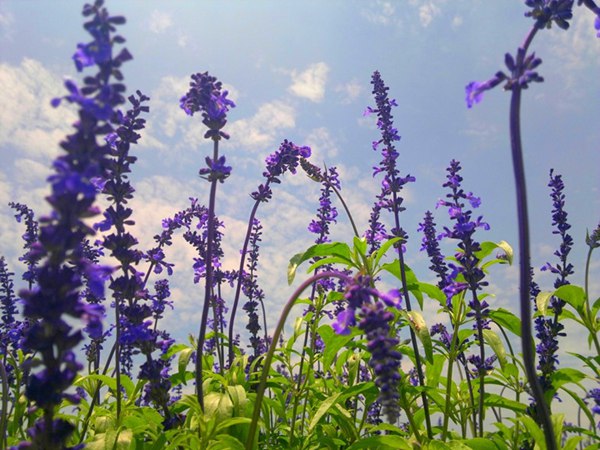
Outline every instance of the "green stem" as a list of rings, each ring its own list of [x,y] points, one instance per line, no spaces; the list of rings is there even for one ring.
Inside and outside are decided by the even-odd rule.
[[[7,415],[8,405],[9,385],[8,387],[7,375],[4,363],[0,361],[0,375],[2,387],[1,412],[0,410],[0,448],[7,448],[7,433],[6,433],[8,417]]]
[[[254,438],[257,431],[259,418],[267,380],[277,343],[279,339],[288,316],[297,299],[307,287],[316,281],[323,278],[332,277],[339,278],[351,283],[352,279],[341,273],[333,271],[326,271],[315,275],[303,282],[294,292],[286,304],[281,314],[280,320],[278,322],[272,338],[273,345],[271,345],[266,355],[259,383],[256,394],[252,419],[246,443],[246,450],[252,450]]]

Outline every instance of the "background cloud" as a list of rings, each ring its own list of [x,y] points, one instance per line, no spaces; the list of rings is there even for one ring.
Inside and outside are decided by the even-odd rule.
[[[294,70],[291,73],[292,83],[289,88],[289,91],[298,97],[305,98],[314,102],[320,102],[323,98],[325,94],[325,86],[329,69],[328,65],[322,61],[318,63],[312,64],[305,70],[301,72],[298,72]]]

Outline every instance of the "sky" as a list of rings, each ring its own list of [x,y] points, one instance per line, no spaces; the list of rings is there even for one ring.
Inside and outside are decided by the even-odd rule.
[[[219,148],[234,172],[218,189],[217,215],[225,222],[224,267],[236,268],[252,200],[248,195],[261,183],[265,157],[276,150],[284,138],[313,149],[312,163],[338,167],[343,192],[360,230],[364,232],[380,179],[372,177],[372,167],[381,160],[370,144],[379,138],[374,116],[363,116],[366,107],[374,104],[369,80],[377,69],[399,105],[392,113],[402,139],[398,144],[400,173],[417,177],[403,192],[406,204],[400,222],[409,235],[406,259],[421,280],[433,281],[426,255],[419,251],[422,236],[416,231],[426,210],[434,211],[437,225],[448,225],[446,212],[434,206],[444,195],[445,170],[452,158],[461,161],[464,188],[483,199],[479,212],[492,229],[476,233],[478,241],[508,241],[517,250],[515,195],[508,132],[509,94],[498,88],[485,94],[483,102],[468,110],[463,89],[470,80],[484,81],[503,68],[505,52],[515,52],[532,25],[521,0],[296,1],[206,1],[106,0],[111,15],[125,15],[128,23],[118,29],[134,59],[122,67],[130,94],[138,89],[152,98],[140,144],[131,150],[138,158],[131,179],[137,193],[132,204],[141,249],[150,249],[163,219],[186,207],[190,196],[207,203],[209,184],[197,175],[211,149],[199,117],[188,117],[178,106],[193,73],[208,71],[224,83],[237,107],[230,112],[226,130],[232,137]],[[600,76],[600,39],[596,38],[591,12],[577,7],[570,31],[554,28],[538,34],[531,48],[544,60],[539,70],[546,82],[532,85],[523,95],[522,126],[531,220],[532,256],[536,279],[544,291],[552,289],[553,276],[538,270],[546,261],[557,262],[553,254],[560,242],[552,232],[548,178],[551,167],[564,176],[567,209],[575,243],[571,259],[577,270],[573,281],[582,282],[586,251],[585,231],[598,225],[600,217]],[[66,1],[0,0],[0,249],[19,278],[22,228],[15,223],[9,200],[28,204],[40,216],[48,213],[46,178],[52,161],[60,152],[58,143],[70,130],[76,114],[68,104],[53,110],[49,100],[65,93],[63,82],[66,78],[80,79],[71,59],[77,43],[89,42],[80,12],[84,2]],[[264,227],[258,277],[266,296],[269,326],[272,330],[293,288],[285,283],[288,260],[311,245],[315,237],[306,230],[318,207],[319,186],[300,174],[286,175],[269,203],[259,208],[258,216]],[[171,282],[175,308],[161,324],[181,340],[197,332],[204,289],[192,281],[193,250],[179,237],[166,254],[177,270]],[[518,311],[518,266],[495,269],[490,278],[491,305]],[[340,221],[332,230],[332,240],[351,241],[351,230],[339,204]],[[595,299],[600,293],[600,261],[597,254],[592,264],[591,289]],[[438,309],[434,303],[425,303],[425,318],[431,326]],[[576,338],[566,348],[581,349]],[[446,254],[453,253],[453,246],[444,246]],[[237,323],[243,326],[245,318],[238,314]]]

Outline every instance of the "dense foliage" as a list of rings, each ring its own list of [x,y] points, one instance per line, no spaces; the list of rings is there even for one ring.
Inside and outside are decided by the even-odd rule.
[[[512,246],[484,240],[490,226],[476,211],[482,200],[464,187],[460,161],[450,160],[437,215],[426,210],[419,228],[432,273],[416,274],[405,262],[409,234],[402,226],[403,188],[416,179],[398,168],[400,134],[391,114],[397,105],[378,70],[371,75],[374,103],[366,109],[381,133],[372,146],[382,157],[371,175],[380,183],[366,230],[359,231],[342,195],[342,181],[335,166],[321,168],[311,163],[311,148],[285,140],[265,161],[264,178],[250,195],[251,209],[238,268],[222,266],[224,224],[218,217],[218,188],[233,172],[220,152],[230,135],[225,131],[229,111],[236,106],[219,80],[205,71],[192,75],[189,90],[179,100],[182,111],[207,129],[204,135],[214,146],[199,174],[211,186],[207,203],[192,198],[188,208],[164,219],[153,248],[140,250],[129,203],[136,193],[128,177],[137,159],[131,152],[142,137],[151,100],[139,90],[128,96],[120,66],[133,59],[117,30],[126,18],[110,15],[100,0],[82,9],[90,42],[79,44],[73,58],[77,71],[86,72],[81,85],[66,81],[67,94],[52,104],[71,103],[79,110],[73,133],[64,138],[50,178],[49,214],[38,219],[29,206],[11,201],[17,221],[24,225],[22,289],[15,289],[15,275],[0,256],[0,379],[2,384],[0,447],[37,450],[80,449],[510,449],[600,448],[600,302],[589,289],[588,276],[593,250],[600,246],[600,223],[584,238],[588,248],[584,287],[570,284],[576,269],[568,258],[576,236],[570,236],[565,187],[561,175],[551,168],[548,183],[554,231],[559,241],[554,260],[541,267],[556,276],[553,287],[538,286],[532,275],[520,123],[521,92],[533,82],[544,81],[537,71],[542,60],[528,50],[535,35],[554,24],[567,31],[572,14],[593,12],[600,31],[600,9],[593,0],[562,0],[525,0],[533,26],[515,55],[506,54],[506,68],[484,82],[470,82],[465,89],[468,108],[481,101],[484,92],[502,84],[511,95],[510,128],[518,209],[515,217],[519,227],[519,312],[498,308],[489,300],[490,267],[513,264]],[[274,329],[266,323],[265,294],[260,285],[258,265],[262,233],[259,205],[276,200],[277,185],[293,174],[321,185],[315,219],[308,225],[316,244],[289,257],[288,278],[291,284],[301,267],[308,275],[287,302]],[[164,252],[180,234],[194,249],[194,282],[202,285],[201,322],[188,343],[177,342],[160,325],[166,309],[171,307],[169,277],[174,269]],[[567,320],[575,323],[588,338],[576,356],[580,367],[561,367],[561,349]],[[355,233],[345,242],[331,242],[329,235],[343,210]],[[433,324],[423,314],[424,302],[434,302],[445,320]],[[282,333],[293,308],[300,304],[305,308],[288,335]],[[234,335],[234,322],[246,313],[245,334]],[[579,414],[569,418],[561,410],[563,401]],[[102,196],[109,206],[102,210],[96,205]]]

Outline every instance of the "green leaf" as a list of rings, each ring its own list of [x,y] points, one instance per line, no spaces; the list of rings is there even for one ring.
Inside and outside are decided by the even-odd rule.
[[[336,256],[342,259],[348,264],[352,265],[352,254],[347,244],[338,242],[331,243],[317,244],[312,246],[304,252],[294,255],[290,260],[288,267],[288,284],[292,284],[295,277],[296,271],[300,264],[314,257],[321,257]]]
[[[404,274],[406,281],[406,287],[417,299],[422,310],[423,307],[423,296],[419,288],[419,282],[416,276],[412,270],[404,263]],[[398,280],[402,281],[402,273],[401,273],[399,260],[396,259],[392,262],[384,264],[380,267],[384,270],[395,276]]]
[[[133,438],[133,434],[132,430],[128,429],[122,429],[119,433],[113,447],[112,446],[113,450],[129,450],[131,446]]]
[[[490,346],[496,355],[500,364],[501,368],[504,368],[506,361],[506,351],[502,342],[498,335],[492,330],[484,329],[483,332],[484,341]]]
[[[499,395],[492,393],[485,393],[484,400],[484,404],[485,406],[505,408],[516,412],[525,413],[527,409],[527,406],[521,403]]]
[[[316,426],[323,416],[338,400],[342,392],[337,392],[323,401],[314,415],[309,425],[308,432],[309,436],[313,431],[314,427]]]
[[[570,305],[577,311],[581,313],[584,311],[585,300],[586,298],[585,292],[583,288],[579,286],[575,285],[563,285],[558,288],[554,293],[555,296],[563,300]]]
[[[310,273],[314,271],[316,269],[322,266],[329,264],[343,264],[347,266],[348,264],[346,260],[337,256],[331,256],[333,257],[328,257],[320,259],[319,260],[314,262],[306,271],[306,273]]]
[[[546,315],[547,310],[549,302],[553,295],[553,294],[554,293],[545,291],[546,292],[541,292],[537,295],[536,300],[536,305],[538,310],[542,315]]]
[[[540,450],[546,450],[546,444],[544,434],[540,428],[530,416],[526,415],[521,415],[518,419],[524,424],[534,441],[540,448]]]
[[[211,418],[216,417],[217,423],[222,421],[231,417],[233,412],[233,403],[229,395],[221,392],[210,392],[205,396],[204,401],[205,410],[204,411],[205,416]]]
[[[521,323],[520,319],[511,312],[507,310],[502,308],[498,308],[498,309],[491,311],[489,315],[492,320],[497,324],[510,331],[514,334],[520,337],[521,335]]]
[[[367,256],[366,255],[367,247],[367,243],[365,238],[360,238],[356,236],[354,236],[353,241],[354,249],[363,257]]]
[[[207,450],[243,450],[246,448],[239,440],[232,436],[225,434],[220,434],[215,437],[216,441],[211,442]]]
[[[438,300],[442,306],[446,306],[446,300],[447,300],[446,296],[440,288],[435,285],[427,283],[418,282],[418,287],[419,291],[425,294],[431,298],[431,299]]]
[[[325,349],[323,353],[323,363],[324,367],[331,367],[332,363],[340,349],[341,349],[358,334],[360,334],[359,330],[354,329],[347,335],[341,335],[336,333],[330,325],[323,325],[318,328],[318,333],[321,337],[325,346]]]
[[[413,450],[408,440],[403,437],[395,435],[381,435],[379,436],[373,436],[360,439],[349,447],[347,447],[347,450],[351,450],[366,449],[370,450],[377,449],[382,450],[382,445],[392,449],[393,450]]]
[[[187,347],[181,351],[179,355],[178,364],[178,372],[182,380],[184,385],[187,385],[185,375],[186,369],[194,350],[190,347]]]
[[[576,369],[570,368],[561,368],[552,373],[551,376],[552,385],[556,390],[565,384],[569,383],[573,383],[577,384],[582,380],[586,378],[586,375],[582,372]]]
[[[408,311],[405,313],[407,317],[411,327],[415,332],[422,344],[425,352],[426,359],[429,363],[433,363],[433,347],[430,335],[429,330],[423,317],[421,313],[413,310],[414,311]]]
[[[497,450],[501,448],[493,441],[489,439],[481,438],[473,438],[464,441],[465,444],[470,448],[474,450]]]
[[[377,267],[382,257],[386,254],[390,247],[397,243],[397,242],[401,240],[401,238],[399,237],[395,237],[384,242],[375,254],[374,262],[374,266]]]

